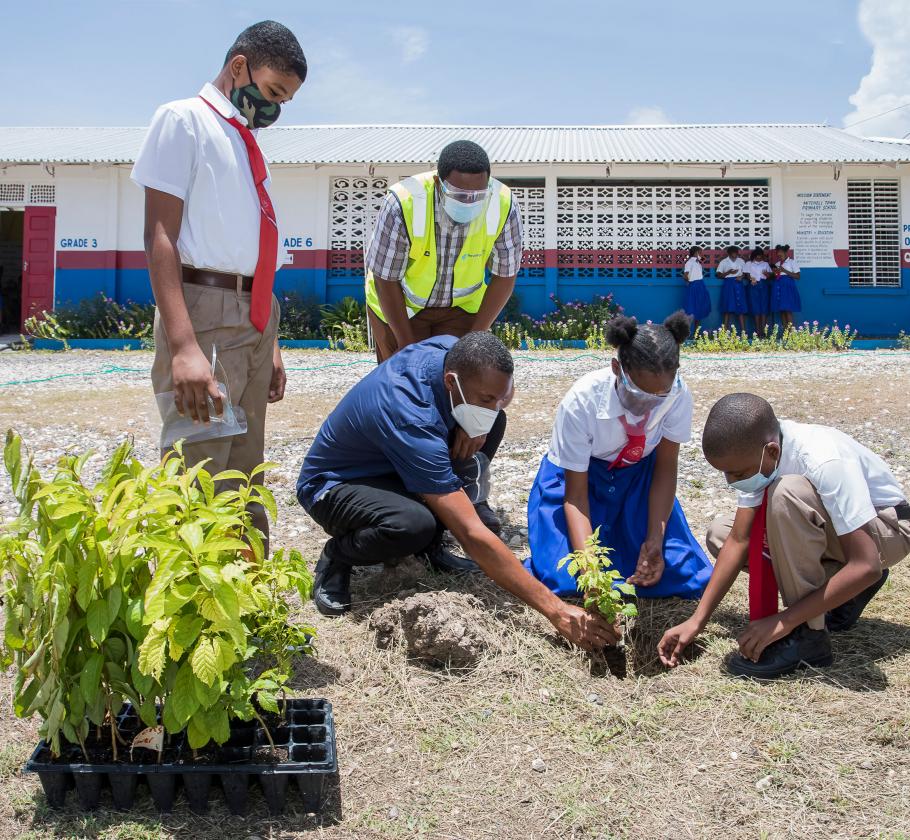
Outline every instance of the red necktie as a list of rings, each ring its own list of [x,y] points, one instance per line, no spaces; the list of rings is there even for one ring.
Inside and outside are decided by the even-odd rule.
[[[615,460],[609,465],[610,469],[627,467],[639,462],[643,457],[646,440],[645,427],[651,412],[647,412],[638,424],[630,424],[624,415],[620,415],[619,419],[627,435],[627,441]]]
[[[225,117],[208,101],[200,97],[212,110],[237,130],[246,147],[254,184],[258,195],[260,210],[259,249],[253,282],[251,300],[250,321],[260,332],[264,331],[270,318],[272,292],[276,267],[278,247],[278,234],[277,223],[272,203],[264,183],[267,176],[267,170],[261,151],[251,130],[234,117]]]
[[[766,489],[751,529],[748,548],[749,582],[749,605],[750,621],[758,620],[778,613],[778,586],[771,561],[770,554],[766,549],[767,490]]]

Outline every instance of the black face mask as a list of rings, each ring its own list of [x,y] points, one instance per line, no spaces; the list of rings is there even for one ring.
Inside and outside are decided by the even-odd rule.
[[[271,102],[263,96],[257,85],[253,81],[248,64],[247,67],[250,84],[239,88],[233,88],[230,93],[230,100],[234,107],[243,114],[250,128],[262,128],[270,126],[279,118],[281,110],[280,104]]]

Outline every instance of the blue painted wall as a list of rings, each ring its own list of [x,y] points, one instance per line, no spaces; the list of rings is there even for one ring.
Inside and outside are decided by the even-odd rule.
[[[516,284],[523,311],[538,317],[550,308],[549,294],[555,294],[563,300],[591,300],[594,296],[612,292],[625,311],[643,320],[660,320],[683,304],[684,282],[679,276],[656,277],[654,270],[626,269],[628,276],[616,277],[616,270],[601,270],[590,276],[580,276],[578,269],[535,268],[522,270]],[[866,336],[895,336],[902,329],[910,332],[910,269],[902,269],[902,289],[859,289],[849,287],[849,271],[845,268],[804,268],[798,285],[804,307],[797,319],[830,324],[836,319],[842,326],[849,324]],[[102,293],[121,301],[149,302],[152,298],[147,270],[141,269],[69,269],[57,268],[55,299],[59,306]],[[363,300],[362,276],[315,269],[283,268],[276,276],[276,292],[290,292],[334,303],[349,295]],[[705,281],[715,309],[702,326],[712,328],[720,324],[720,314],[717,310],[721,283],[712,274]]]

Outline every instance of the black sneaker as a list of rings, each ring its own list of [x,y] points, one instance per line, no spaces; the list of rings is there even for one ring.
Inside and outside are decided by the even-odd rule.
[[[327,616],[339,616],[350,610],[351,606],[350,584],[351,566],[337,558],[333,542],[331,538],[325,545],[317,564],[314,575],[313,599],[319,612]]]
[[[502,522],[498,516],[485,500],[474,505],[475,510],[483,524],[493,533],[497,535],[501,534]]]
[[[481,571],[476,563],[469,558],[462,557],[450,551],[443,545],[441,540],[437,540],[422,552],[416,554],[417,559],[427,563],[435,571],[446,573],[472,573]]]
[[[825,620],[827,629],[831,632],[842,632],[851,629],[857,622],[863,610],[888,579],[889,571],[885,568],[879,580],[843,604],[827,612]]]
[[[769,645],[762,653],[758,662],[754,662],[737,653],[732,657],[727,665],[727,669],[733,676],[763,680],[774,679],[808,666],[821,667],[832,665],[833,661],[830,639],[827,630],[814,630],[803,624],[786,636]]]

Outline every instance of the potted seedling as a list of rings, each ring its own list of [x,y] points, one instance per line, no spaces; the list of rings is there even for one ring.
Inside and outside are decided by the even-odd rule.
[[[270,490],[253,480],[271,465],[262,465],[249,476],[233,470],[211,475],[202,463],[188,468],[179,447],[160,463],[148,468],[133,457],[129,442],[118,447],[104,467],[100,480],[89,486],[81,476],[89,455],[63,457],[52,476],[45,480],[24,454],[19,436],[7,434],[4,459],[20,514],[0,528],[0,564],[6,619],[2,648],[4,664],[15,664],[14,706],[17,716],[40,715],[42,741],[26,768],[38,771],[51,804],[62,804],[70,774],[84,807],[96,806],[103,776],[109,776],[117,805],[129,807],[138,777],[146,779],[159,806],[168,809],[179,777],[194,808],[205,808],[212,775],[232,776],[228,806],[243,808],[248,775],[260,776],[271,808],[282,808],[287,779],[296,775],[310,807],[316,806],[323,776],[335,768],[331,706],[322,700],[287,700],[291,655],[312,653],[313,628],[280,628],[288,614],[285,597],[291,590],[307,596],[312,580],[298,551],[264,556],[262,535],[252,526],[247,505],[258,501],[275,518],[276,506]],[[255,760],[260,743],[274,759],[277,730],[287,751],[266,766]],[[155,746],[157,755],[138,748],[138,763],[130,747]],[[276,666],[265,670],[258,663],[272,655]],[[264,712],[276,715],[271,727],[265,725]],[[301,781],[307,771],[321,776]]]

